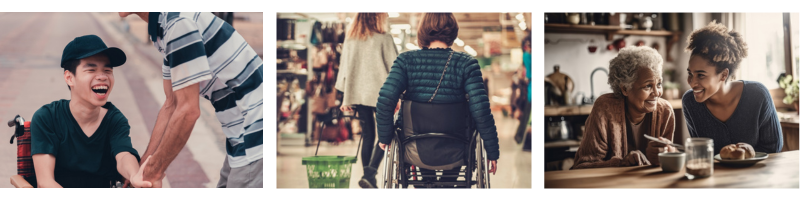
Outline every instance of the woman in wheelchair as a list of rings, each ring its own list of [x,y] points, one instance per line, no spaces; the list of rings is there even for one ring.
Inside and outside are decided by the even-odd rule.
[[[380,147],[385,150],[390,147],[397,126],[400,152],[405,163],[419,167],[425,180],[425,175],[433,175],[433,170],[444,170],[440,182],[454,182],[462,166],[468,164],[465,158],[472,154],[467,149],[474,145],[475,129],[479,132],[490,167],[488,173],[495,173],[499,150],[498,140],[494,120],[490,110],[490,104],[477,60],[466,53],[456,52],[450,48],[458,35],[458,23],[452,13],[425,13],[420,21],[417,34],[418,42],[423,49],[404,52],[397,57],[386,80],[379,93],[376,118],[378,128]],[[403,102],[395,125],[393,113],[402,93]]]
[[[126,56],[119,48],[107,48],[100,38],[94,35],[87,35],[76,38],[65,47],[62,57],[61,66],[64,70],[64,78],[70,91],[70,99],[58,100],[43,106],[34,113],[31,123],[31,153],[38,187],[76,187],[81,188],[112,187],[116,181],[129,180],[134,187],[151,187],[152,183],[142,181],[138,153],[132,146],[129,135],[130,127],[126,118],[112,103],[108,102],[108,98],[114,87],[113,68],[124,64]]]

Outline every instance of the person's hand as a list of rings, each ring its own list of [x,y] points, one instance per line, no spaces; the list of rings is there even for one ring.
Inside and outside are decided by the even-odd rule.
[[[386,148],[391,146],[383,143],[379,143],[379,147],[383,150],[386,151]]]
[[[126,185],[129,185],[128,184],[136,188],[140,188],[151,187],[153,186],[152,182],[144,180],[144,176],[143,176],[145,168],[147,167],[147,164],[151,156],[148,156],[148,157],[143,163],[140,167],[138,173],[133,176],[132,176],[130,180],[126,180]]]
[[[351,107],[349,106],[341,106],[340,109],[342,112],[351,112],[353,111]]]
[[[676,148],[670,145],[665,144],[654,141],[649,141],[648,145],[646,149],[646,157],[651,158],[655,158],[650,162],[654,165],[660,165],[660,162],[658,158],[658,154],[664,152],[676,152],[677,150]],[[672,143],[671,141],[665,138],[661,137],[657,138],[666,143]]]
[[[151,187],[153,187],[160,188],[161,186],[162,181],[165,176],[165,174],[157,171],[154,166],[154,162],[148,161],[152,158],[152,154],[144,161],[140,167],[140,169],[139,173],[137,173],[141,178],[144,181],[151,183]],[[136,185],[133,186],[136,187]]]
[[[497,170],[497,160],[490,160],[489,165],[490,163],[490,167],[488,173],[491,173],[492,175],[496,175],[495,174]]]
[[[155,181],[152,181],[152,188],[162,188],[162,181],[163,179]]]
[[[646,157],[642,152],[638,150],[633,150],[635,151],[632,151],[625,157],[624,162],[627,166],[642,166],[649,165],[651,164]]]

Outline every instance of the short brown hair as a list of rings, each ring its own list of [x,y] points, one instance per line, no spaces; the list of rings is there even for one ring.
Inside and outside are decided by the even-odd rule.
[[[422,47],[428,47],[432,41],[440,41],[446,43],[447,46],[451,46],[458,35],[459,26],[455,16],[451,13],[425,13],[420,20],[417,35],[418,44]]]
[[[66,71],[68,71],[72,73],[74,77],[76,74],[76,69],[77,67],[80,63],[80,59],[74,59],[63,62],[61,67]],[[68,89],[71,90],[71,88],[68,84]]]
[[[729,77],[732,76],[743,58],[747,57],[748,48],[741,34],[735,31],[729,31],[726,26],[717,23],[713,21],[706,26],[691,33],[689,37],[688,44],[686,51],[690,51],[692,56],[697,55],[707,60],[716,67],[716,73],[720,73],[725,69],[729,69]]]
[[[387,13],[358,13],[349,28],[347,35],[349,37],[361,40],[365,40],[374,33],[382,34],[386,32],[387,27],[386,26],[388,15]]]

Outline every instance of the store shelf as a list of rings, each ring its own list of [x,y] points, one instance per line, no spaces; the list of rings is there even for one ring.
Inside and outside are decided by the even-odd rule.
[[[276,70],[276,73],[279,74],[290,74],[305,75],[307,74],[307,70]]]

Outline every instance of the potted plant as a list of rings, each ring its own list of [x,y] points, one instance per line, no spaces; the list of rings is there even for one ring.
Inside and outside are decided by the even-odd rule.
[[[798,81],[797,79],[793,79],[792,75],[788,75],[782,74],[779,78],[778,82],[781,88],[785,90],[785,92],[786,96],[784,97],[783,102],[787,104],[792,104],[796,110],[800,111],[800,109],[798,109],[798,103],[799,93]]]
[[[666,80],[663,84],[664,91],[663,92],[663,98],[667,100],[679,99],[681,98],[679,89],[678,91],[679,86],[678,84],[673,82],[667,81]]]

